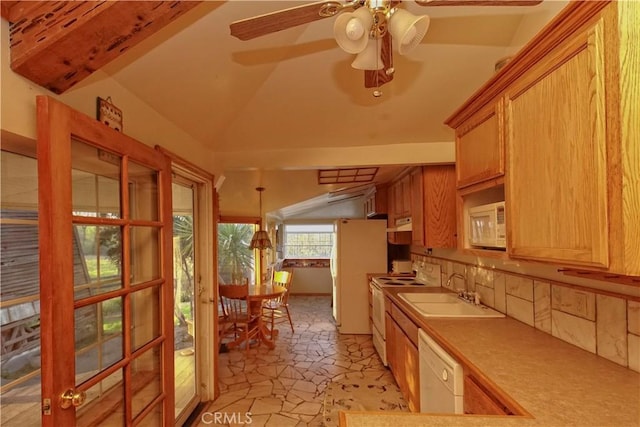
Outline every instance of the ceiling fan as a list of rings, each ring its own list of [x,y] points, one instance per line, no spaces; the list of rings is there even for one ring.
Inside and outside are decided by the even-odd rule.
[[[334,26],[334,35],[339,46],[347,52],[357,55],[351,66],[364,70],[364,82],[366,88],[378,88],[393,79],[392,37],[396,39],[399,53],[404,54],[421,42],[429,27],[429,16],[416,16],[399,7],[401,0],[354,0],[343,2],[328,0],[298,6],[230,23],[230,34],[244,41],[322,19],[337,16]],[[419,6],[530,6],[539,4],[544,0],[414,0]],[[375,90],[373,96],[381,96],[381,91]]]

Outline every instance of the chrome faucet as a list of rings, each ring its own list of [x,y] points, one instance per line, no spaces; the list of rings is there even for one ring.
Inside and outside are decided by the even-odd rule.
[[[455,289],[459,297],[460,298],[468,302],[478,305],[480,304],[479,294],[475,292],[469,292],[467,282],[465,276],[459,273],[452,273],[449,277],[446,283],[446,287],[449,288],[453,278],[458,278],[463,280],[464,284],[464,289]]]
[[[463,290],[467,291],[466,277],[459,273],[454,273],[449,276],[447,281],[446,283],[446,287],[449,288],[451,283],[451,280],[454,278],[459,278],[463,280],[465,284],[465,289]]]

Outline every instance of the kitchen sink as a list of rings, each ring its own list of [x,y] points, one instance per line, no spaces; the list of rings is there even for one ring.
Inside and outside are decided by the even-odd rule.
[[[398,296],[405,301],[420,313],[423,317],[440,317],[463,318],[503,318],[505,315],[484,305],[476,305],[458,298],[457,294],[449,293],[399,293]]]

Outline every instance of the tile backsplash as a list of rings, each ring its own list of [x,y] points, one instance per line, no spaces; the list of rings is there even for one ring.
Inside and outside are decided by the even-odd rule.
[[[446,286],[448,278],[455,273],[463,275],[466,279],[455,278],[449,282],[449,288],[454,291],[463,287],[478,292],[483,303],[517,320],[569,343],[640,373],[640,302],[615,293],[594,291],[569,284],[492,269],[434,257],[412,254],[413,259],[441,265],[442,286]]]

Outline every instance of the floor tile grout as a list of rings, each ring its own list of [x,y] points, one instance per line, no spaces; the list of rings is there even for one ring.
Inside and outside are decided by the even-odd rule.
[[[246,413],[250,412],[251,426],[306,426],[313,427],[338,425],[332,420],[325,423],[323,415],[323,405],[328,383],[345,379],[349,375],[355,375],[376,377],[391,376],[376,353],[370,335],[342,335],[337,332],[331,313],[331,296],[295,296],[289,298],[291,314],[294,323],[295,333],[285,324],[279,325],[279,333],[274,350],[261,346],[250,349],[247,357],[244,349],[237,349],[219,355],[219,376],[221,393],[219,398],[210,404],[205,413],[209,414],[207,420],[196,425],[234,426],[247,424]],[[214,414],[218,418],[212,423]]]

